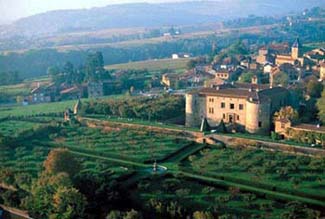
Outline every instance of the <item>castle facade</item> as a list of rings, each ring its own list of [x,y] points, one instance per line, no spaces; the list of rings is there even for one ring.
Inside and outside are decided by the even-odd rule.
[[[233,129],[245,131],[252,133],[269,133],[271,127],[273,114],[283,106],[289,105],[290,101],[290,94],[287,89],[280,87],[270,88],[265,85],[253,84],[237,84],[226,84],[210,88],[203,88],[198,90],[194,90],[186,94],[186,126],[191,127],[199,127],[201,123],[202,119],[207,119],[209,125],[212,127],[218,126],[222,119],[227,126],[231,125]]]

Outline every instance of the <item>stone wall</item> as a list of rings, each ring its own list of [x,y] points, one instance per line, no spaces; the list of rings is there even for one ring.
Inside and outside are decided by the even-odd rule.
[[[256,140],[252,140],[238,137],[235,137],[223,135],[214,134],[212,135],[206,136],[206,138],[212,138],[216,141],[215,142],[219,141],[224,143],[227,147],[244,148],[257,148],[267,150],[278,151],[296,154],[309,155],[307,156],[324,157],[325,155],[325,150],[316,148],[312,148],[300,146],[296,146],[280,143],[276,143]]]
[[[168,135],[174,135],[178,137],[189,138],[192,140],[194,140],[198,138],[202,138],[204,134],[200,132],[191,131],[185,130],[160,127],[137,124],[118,122],[106,121],[95,119],[88,118],[78,117],[78,121],[84,125],[94,128],[112,129],[125,128],[136,129],[140,129],[150,131],[167,134]]]

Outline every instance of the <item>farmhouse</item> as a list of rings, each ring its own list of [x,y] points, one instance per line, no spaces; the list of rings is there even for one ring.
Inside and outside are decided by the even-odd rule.
[[[325,127],[321,126],[318,123],[317,125],[311,124],[302,124],[304,123],[296,124],[292,123],[289,119],[284,118],[280,118],[275,121],[275,132],[281,136],[283,138],[288,139],[292,139],[297,140],[298,137],[302,142],[304,142],[315,143],[320,145],[324,145],[325,147]]]
[[[54,100],[54,97],[56,93],[56,88],[54,84],[51,84],[47,86],[40,86],[40,84],[38,84],[37,87],[32,90],[29,98],[30,102],[35,103],[39,103],[50,102]]]
[[[218,126],[222,120],[233,130],[242,131],[247,131],[251,133],[267,133],[270,131],[273,114],[283,106],[289,105],[290,101],[290,94],[287,89],[280,87],[270,88],[266,85],[259,85],[255,79],[254,83],[249,84],[239,83],[224,84],[211,88],[204,88],[192,91],[186,94],[186,126],[191,127],[198,127],[203,119],[207,119],[210,127]]]

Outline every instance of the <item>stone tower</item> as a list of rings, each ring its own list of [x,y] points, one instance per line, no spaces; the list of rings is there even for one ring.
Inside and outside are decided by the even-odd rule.
[[[292,46],[291,51],[291,55],[293,59],[298,59],[300,56],[301,49],[301,45],[299,41],[299,38],[296,38],[296,39]]]
[[[201,122],[199,113],[200,109],[199,97],[198,94],[194,93],[189,93],[187,94],[186,95],[186,120],[185,125],[188,127],[195,127],[199,126]]]

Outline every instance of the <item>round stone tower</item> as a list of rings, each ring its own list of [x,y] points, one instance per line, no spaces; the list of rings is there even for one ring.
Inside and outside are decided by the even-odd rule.
[[[200,125],[200,119],[199,110],[200,112],[199,96],[197,93],[191,92],[193,93],[187,93],[186,96],[186,120],[185,125],[188,127],[195,127]]]
[[[263,101],[257,100],[251,98],[246,101],[246,130],[250,133],[267,133],[270,129],[270,102],[267,100]]]

